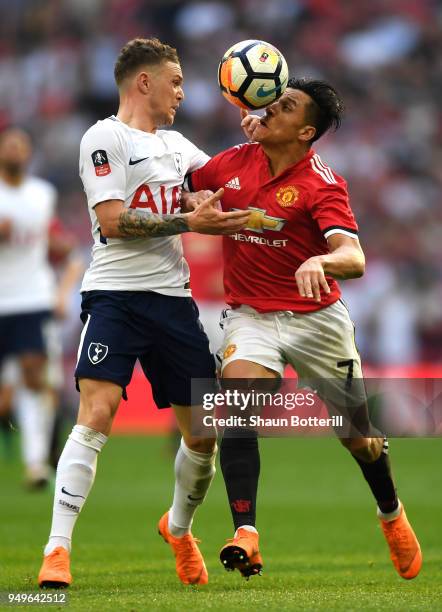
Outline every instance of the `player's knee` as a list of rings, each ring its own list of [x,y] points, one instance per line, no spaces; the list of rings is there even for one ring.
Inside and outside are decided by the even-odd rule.
[[[87,427],[96,431],[101,432],[107,434],[110,429],[112,422],[112,417],[110,411],[105,408],[107,407],[98,406],[94,406],[88,413],[85,419],[80,422]]]
[[[86,379],[80,379],[79,383],[80,387],[80,406],[78,419],[78,423],[106,435],[110,433],[113,418],[118,408],[122,391],[120,386],[111,383]]]
[[[202,438],[189,435],[183,434],[183,438],[186,445],[190,450],[206,454],[213,454],[216,449],[216,437]]]
[[[370,443],[369,447],[367,451],[367,461],[372,462],[376,461],[380,456],[383,450],[384,438],[370,438]]]
[[[382,438],[344,438],[339,440],[354,457],[362,461],[369,462],[375,461],[379,456],[382,450]]]
[[[113,407],[104,398],[97,397],[91,398],[87,401],[82,401],[78,423],[96,431],[103,433],[107,435],[111,428],[113,417]]]

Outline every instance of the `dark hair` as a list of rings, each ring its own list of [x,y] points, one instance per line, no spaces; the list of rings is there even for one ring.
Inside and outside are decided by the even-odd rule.
[[[156,65],[166,61],[170,61],[175,63],[179,63],[177,51],[169,45],[161,43],[157,38],[143,39],[145,38],[135,38],[127,43],[121,50],[116,62],[114,70],[114,76],[118,87],[126,77],[131,75],[135,70],[145,65]]]
[[[294,89],[301,90],[310,97],[312,101],[308,106],[306,110],[306,120],[316,128],[315,136],[311,139],[311,143],[317,140],[326,132],[333,127],[335,132],[341,125],[341,119],[344,109],[343,101],[334,87],[324,81],[304,78],[298,79],[294,78],[290,78],[288,82],[287,87]]]

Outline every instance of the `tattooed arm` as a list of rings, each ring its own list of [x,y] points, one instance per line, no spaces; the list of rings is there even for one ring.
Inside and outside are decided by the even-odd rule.
[[[179,234],[185,232],[190,231],[185,214],[159,215],[140,209],[135,209],[125,208],[122,200],[109,200],[98,203],[95,208],[102,235],[107,238],[124,238],[157,237]]]
[[[249,211],[220,212],[215,206],[224,193],[222,188],[205,200],[193,212],[163,216],[136,209],[125,209],[121,200],[110,200],[96,204],[95,209],[103,237],[111,238],[157,237],[174,235],[189,231],[207,234],[233,234],[246,226],[249,216]]]
[[[119,216],[118,225],[119,237],[155,237],[175,235],[190,231],[187,219],[185,214],[160,215],[136,209],[124,209]]]

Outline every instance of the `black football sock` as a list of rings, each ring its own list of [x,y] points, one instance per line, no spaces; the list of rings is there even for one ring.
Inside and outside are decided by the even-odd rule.
[[[256,506],[257,490],[260,471],[260,459],[257,435],[256,431],[241,429],[229,428],[225,430],[220,449],[220,462],[226,488],[235,529],[243,525],[255,526],[256,518]]]
[[[392,512],[397,509],[399,503],[392,475],[390,461],[388,453],[388,442],[385,437],[382,451],[380,457],[373,462],[369,463],[363,461],[355,457],[355,459],[359,465],[366,480],[377,502],[379,508],[382,513],[387,514]]]

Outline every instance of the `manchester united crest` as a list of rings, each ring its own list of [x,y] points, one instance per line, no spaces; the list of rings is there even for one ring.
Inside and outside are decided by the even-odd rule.
[[[285,186],[278,189],[276,194],[276,198],[279,205],[283,207],[288,207],[293,206],[299,197],[299,193],[298,189],[294,186]]]

